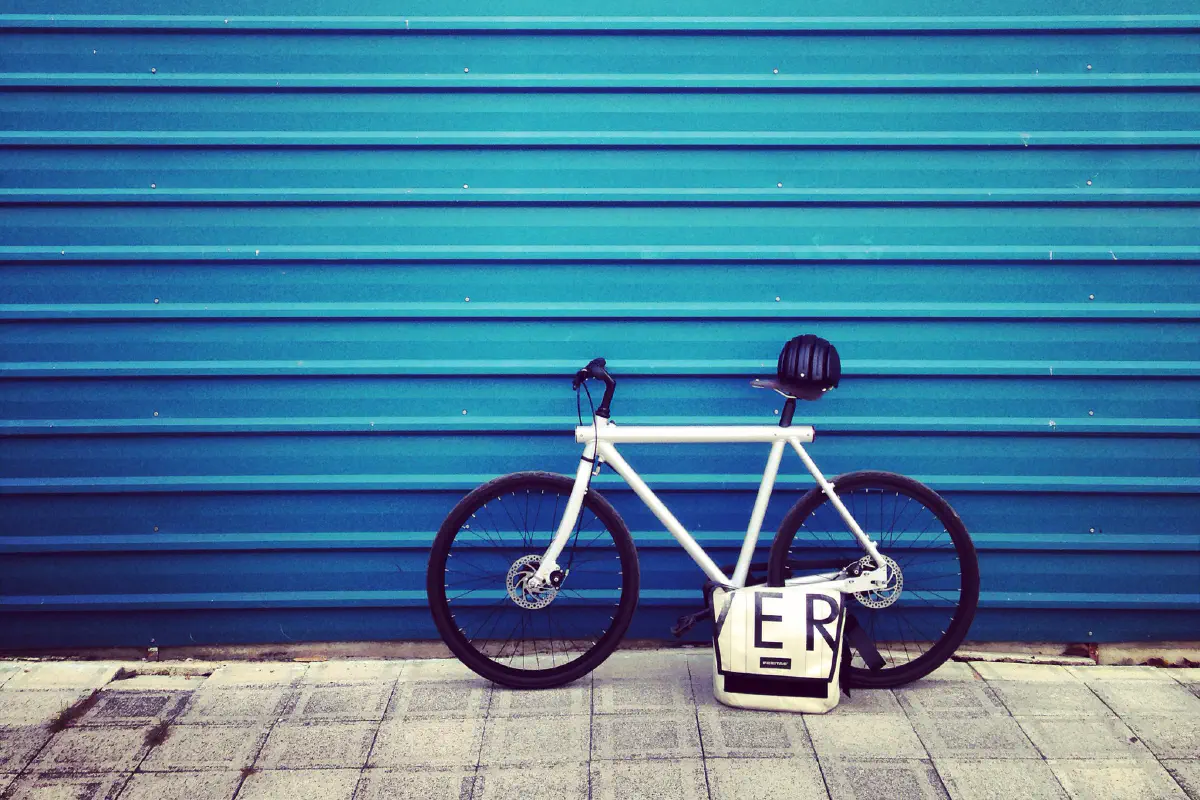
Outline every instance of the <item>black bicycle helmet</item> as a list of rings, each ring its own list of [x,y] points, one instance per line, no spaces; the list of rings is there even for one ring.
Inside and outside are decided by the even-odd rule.
[[[809,400],[819,399],[825,392],[838,386],[841,372],[840,358],[835,347],[828,341],[812,334],[805,334],[793,338],[784,345],[777,362],[777,375],[774,380],[756,381],[755,386],[774,389],[792,397]]]

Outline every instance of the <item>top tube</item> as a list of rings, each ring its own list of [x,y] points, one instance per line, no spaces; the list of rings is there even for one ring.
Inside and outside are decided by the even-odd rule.
[[[577,443],[588,443],[596,440],[613,443],[743,443],[785,441],[813,442],[815,435],[814,427],[807,426],[780,427],[776,425],[746,426],[638,426],[618,426],[603,418],[597,418],[595,425],[578,426],[574,429]]]

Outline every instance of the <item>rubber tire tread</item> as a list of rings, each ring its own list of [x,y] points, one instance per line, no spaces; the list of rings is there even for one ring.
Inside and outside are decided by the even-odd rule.
[[[856,471],[839,476],[831,480],[835,487],[849,491],[858,488],[899,488],[921,502],[943,522],[953,542],[961,564],[963,582],[959,603],[946,634],[923,655],[906,665],[874,671],[865,668],[848,666],[847,684],[853,688],[891,688],[907,684],[929,674],[948,660],[966,637],[977,609],[979,588],[979,575],[976,550],[964,525],[955,511],[941,496],[920,482],[899,474],[882,471]],[[770,585],[783,585],[788,551],[803,522],[827,499],[820,487],[815,487],[797,501],[783,519],[772,543],[768,564],[768,580]]]
[[[584,504],[605,526],[613,538],[622,564],[622,595],[612,624],[594,647],[573,663],[550,670],[516,670],[494,662],[474,649],[453,621],[445,595],[444,572],[449,550],[454,538],[471,514],[487,502],[508,492],[543,487],[569,495],[575,479],[557,473],[528,471],[508,474],[482,484],[459,501],[443,522],[434,540],[427,572],[427,593],[433,620],[443,641],[463,664],[485,679],[513,689],[548,689],[569,683],[589,673],[606,660],[620,642],[631,621],[638,602],[640,573],[635,546],[625,523],[614,507],[593,488],[585,495]]]

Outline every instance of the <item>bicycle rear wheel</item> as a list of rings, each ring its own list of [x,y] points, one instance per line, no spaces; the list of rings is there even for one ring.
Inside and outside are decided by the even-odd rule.
[[[445,643],[464,664],[488,680],[514,688],[548,688],[573,681],[594,669],[612,652],[628,627],[638,600],[639,574],[635,548],[627,528],[615,509],[593,489],[586,494],[576,530],[557,561],[565,574],[560,586],[535,593],[526,584],[558,528],[573,486],[573,479],[552,473],[524,472],[500,477],[475,489],[453,508],[435,538],[427,574],[427,587],[433,619]]]
[[[849,685],[863,688],[899,686],[925,676],[946,661],[966,637],[978,604],[979,574],[975,549],[962,522],[945,500],[920,482],[890,472],[854,472],[833,479],[836,493],[866,534],[878,543],[880,554],[890,560],[888,590],[849,595],[846,607],[872,637],[886,662],[882,670],[870,670],[856,653],[849,667]],[[840,559],[848,566],[866,555],[819,486],[802,497],[785,517],[773,542],[768,567],[769,579],[776,584],[788,576],[788,560]]]

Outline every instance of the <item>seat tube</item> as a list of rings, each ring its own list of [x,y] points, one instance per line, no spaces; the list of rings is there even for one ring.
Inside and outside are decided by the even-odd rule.
[[[535,575],[535,580],[548,581],[549,573],[558,568],[557,561],[576,525],[589,484],[590,477],[596,458],[596,441],[590,441],[586,445],[578,466],[574,484],[561,520],[552,542],[543,555]]]
[[[744,587],[770,499],[777,476],[785,444],[784,440],[777,440],[772,445],[753,509],[746,536],[742,546],[732,579],[733,587]]]

